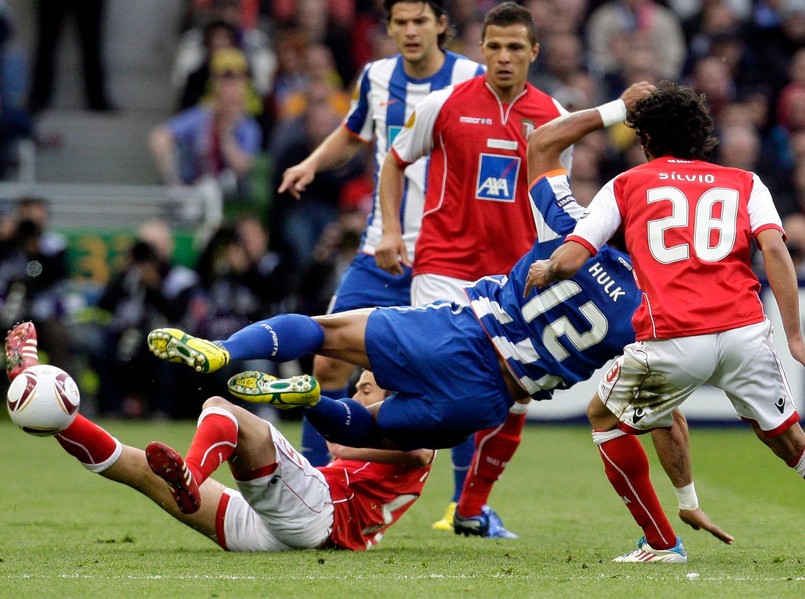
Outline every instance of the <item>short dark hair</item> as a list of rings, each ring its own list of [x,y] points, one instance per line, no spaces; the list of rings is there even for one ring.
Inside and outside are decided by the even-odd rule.
[[[393,6],[401,2],[414,3],[420,2],[430,6],[436,16],[437,20],[444,16],[448,19],[448,25],[444,32],[438,35],[438,46],[443,49],[452,38],[454,34],[453,28],[449,25],[449,19],[444,4],[444,0],[384,0],[384,8],[386,12],[386,21],[390,19]]]
[[[626,124],[635,131],[644,149],[654,158],[669,155],[679,158],[707,160],[719,142],[713,134],[714,125],[704,95],[696,92],[691,88],[668,81],[661,81],[650,95],[637,101],[634,107],[627,112]]]
[[[514,2],[509,1],[501,4],[489,10],[484,18],[482,32],[482,39],[485,38],[486,31],[489,26],[507,27],[512,25],[521,24],[525,26],[527,30],[529,39],[532,45],[537,44],[537,37],[536,28],[530,11]]]

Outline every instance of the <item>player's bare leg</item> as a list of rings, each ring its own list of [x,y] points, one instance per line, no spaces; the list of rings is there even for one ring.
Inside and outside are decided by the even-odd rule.
[[[170,515],[201,533],[217,543],[216,528],[216,516],[225,486],[215,480],[209,478],[200,485],[201,507],[193,514],[182,513],[165,482],[151,471],[143,450],[124,445],[121,455],[115,463],[100,474],[104,477],[131,487],[152,500]]]

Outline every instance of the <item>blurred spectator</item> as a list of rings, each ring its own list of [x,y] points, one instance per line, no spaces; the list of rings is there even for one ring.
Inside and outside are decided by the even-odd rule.
[[[213,235],[201,253],[196,266],[203,290],[203,299],[194,301],[194,328],[200,336],[212,339],[223,339],[250,323],[289,309],[285,304],[289,290],[288,286],[290,265],[283,261],[280,254],[269,250],[269,240],[267,232],[256,217],[248,216],[240,219],[233,225],[223,225]]]
[[[532,63],[529,81],[540,90],[552,96],[556,95],[557,90],[568,87],[572,78],[576,75],[586,71],[584,60],[584,50],[580,38],[572,33],[552,33],[541,43],[540,60]]]
[[[18,158],[16,150],[18,140],[33,137],[33,124],[31,116],[26,107],[27,97],[27,64],[23,51],[14,42],[14,24],[11,13],[5,1],[0,0],[0,179],[4,178],[7,168],[16,164]]]
[[[246,114],[247,78],[247,65],[243,53],[233,49],[225,49],[217,51],[210,62],[213,79],[211,101],[183,111],[164,124],[156,127],[150,134],[150,146],[164,183],[171,185],[189,185],[211,180],[216,181],[227,198],[245,198],[248,193],[248,177],[261,144],[261,130],[255,119]]]
[[[449,46],[452,51],[461,54],[474,61],[483,64],[484,60],[481,51],[481,40],[483,25],[482,19],[476,19],[465,22],[461,28],[456,38],[450,42]],[[384,36],[392,46],[391,55],[396,54],[396,47],[393,46],[393,39],[388,36]]]
[[[291,4],[292,11],[282,10],[276,5],[274,14],[278,24],[283,27],[290,25],[294,25],[304,32],[307,44],[321,43],[328,46],[333,55],[337,71],[342,81],[349,82],[353,80],[362,64],[354,62],[352,46],[360,42],[351,36],[351,29],[355,21],[355,9],[354,2],[347,0],[294,0]]]
[[[805,46],[805,0],[757,0],[754,4],[746,34],[746,42],[754,51],[762,67],[763,79],[775,96],[788,80],[788,67],[790,59],[797,50]]]
[[[38,330],[40,348],[47,356],[48,361],[68,368],[72,363],[70,352],[70,336],[65,324],[65,292],[67,281],[66,241],[62,235],[50,229],[49,205],[43,198],[25,197],[18,200],[14,212],[4,221],[3,236],[0,240],[0,329],[7,330],[21,320],[33,320]]]
[[[264,101],[264,132],[266,139],[273,134],[273,129],[279,118],[281,108],[292,94],[306,90],[308,83],[308,79],[305,70],[305,58],[309,44],[308,40],[301,28],[293,26],[287,26],[275,31],[274,45],[277,59],[277,68],[273,86]]]
[[[32,86],[29,99],[29,109],[34,114],[50,106],[54,88],[55,66],[56,55],[69,12],[73,14],[81,54],[82,70],[87,108],[96,111],[110,111],[114,108],[108,99],[102,41],[102,32],[106,0],[37,0],[37,37]]]
[[[355,210],[345,210],[340,212],[337,220],[329,223],[322,231],[313,248],[311,259],[302,273],[295,311],[303,314],[314,315],[327,313],[329,304],[344,272],[354,257],[359,246],[362,233],[365,226],[365,214]]]
[[[762,140],[757,130],[752,126],[745,123],[739,124],[732,124],[722,128],[718,131],[720,143],[716,149],[715,160],[718,164],[739,168],[756,173],[768,187],[781,216],[790,213],[795,202],[791,188],[790,172],[782,168],[767,155],[762,152]]]
[[[320,173],[307,187],[300,200],[296,200],[288,193],[278,195],[275,199],[272,215],[272,234],[296,267],[297,274],[306,268],[312,259],[313,249],[326,227],[337,219],[339,198],[345,184],[351,179],[364,173],[362,156],[358,155],[344,166]],[[304,115],[289,122],[284,131],[294,133],[273,139],[270,153],[275,159],[274,180],[269,187],[278,189],[283,171],[299,163],[311,153],[340,122],[342,116],[326,101],[310,102]]]
[[[294,90],[287,94],[277,109],[279,121],[296,118],[304,113],[310,101],[327,101],[336,113],[345,115],[349,108],[350,100],[349,94],[344,90],[343,83],[335,67],[331,51],[325,44],[314,43],[308,46],[304,58],[305,71],[307,80],[304,88]]]
[[[200,254],[196,268],[200,278],[202,290],[191,302],[192,326],[196,335],[211,339],[224,339],[249,324],[281,312],[289,311],[288,298],[290,265],[282,260],[281,254],[268,250],[268,234],[255,216],[245,216],[232,225],[223,225],[216,230]],[[222,369],[194,383],[194,388],[202,386],[203,391],[198,394],[204,398],[212,394],[225,395],[227,379],[241,370],[256,370],[277,374],[277,365],[265,360],[233,361]]]
[[[657,70],[662,79],[678,80],[681,73],[687,50],[684,36],[679,19],[672,11],[651,0],[608,0],[592,12],[587,23],[587,37],[590,65],[601,77],[616,73],[627,58],[632,46],[638,43],[645,45],[653,51]]]
[[[719,57],[709,55],[698,59],[693,66],[690,78],[688,82],[690,86],[698,92],[705,94],[713,117],[717,122],[721,117],[721,112],[729,104],[736,99],[736,87],[730,71],[729,65]]]
[[[226,48],[237,48],[237,31],[233,26],[223,20],[216,20],[205,25],[203,29],[203,45],[204,53],[198,66],[186,75],[178,105],[178,110],[186,109],[200,102],[202,98],[209,90],[211,76],[210,61],[212,56],[216,51]]]
[[[790,80],[782,90],[779,96],[777,107],[777,122],[786,132],[791,133],[805,130],[805,46],[793,55],[789,68]]]
[[[91,364],[99,376],[98,408],[101,414],[108,416],[140,417],[149,413],[170,415],[181,402],[183,385],[181,376],[150,353],[144,339],[152,329],[167,326],[187,326],[190,300],[198,291],[198,277],[195,272],[172,261],[173,237],[169,227],[162,221],[149,221],[139,229],[137,238],[130,248],[124,269],[110,280],[98,303],[98,308],[108,314],[108,324],[99,328],[95,342],[88,348]]]
[[[189,75],[201,67],[211,52],[208,28],[214,23],[223,24],[234,34],[234,47],[240,49],[246,55],[254,89],[260,97],[270,92],[272,86],[277,65],[276,57],[272,49],[268,36],[258,28],[255,0],[194,0],[194,25],[182,35],[174,60],[171,78],[174,88],[178,90],[185,88]],[[216,34],[222,34],[221,26],[215,25]]]

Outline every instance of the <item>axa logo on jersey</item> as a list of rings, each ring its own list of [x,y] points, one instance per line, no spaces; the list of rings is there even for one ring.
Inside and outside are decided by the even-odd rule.
[[[478,174],[476,184],[476,199],[509,202],[514,202],[515,198],[516,185],[520,167],[520,158],[516,157],[491,154],[481,154],[479,158]]]

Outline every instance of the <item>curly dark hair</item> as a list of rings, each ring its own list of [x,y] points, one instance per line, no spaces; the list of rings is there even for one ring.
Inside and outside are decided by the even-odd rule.
[[[627,113],[626,124],[636,132],[644,149],[654,158],[669,155],[677,158],[707,160],[719,142],[713,134],[713,122],[703,94],[699,94],[690,88],[667,81],[661,81],[650,95],[637,101],[636,105]]]

